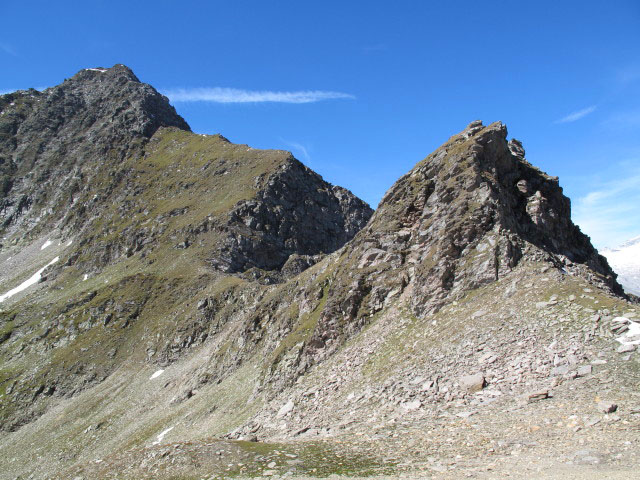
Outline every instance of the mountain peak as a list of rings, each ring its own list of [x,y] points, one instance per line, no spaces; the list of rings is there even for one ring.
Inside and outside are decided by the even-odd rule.
[[[61,84],[46,91],[49,97],[53,97],[54,101],[59,102],[60,97],[72,97],[75,106],[91,110],[89,114],[98,117],[105,117],[112,116],[108,120],[114,120],[113,115],[126,114],[130,121],[124,125],[115,125],[119,127],[126,127],[132,134],[139,134],[148,138],[160,127],[172,126],[185,130],[190,130],[188,124],[178,115],[165,96],[161,95],[155,88],[148,84],[142,83],[130,68],[122,64],[117,64],[110,68],[95,67],[81,70],[72,77]],[[79,108],[71,112],[74,116],[83,115]]]
[[[149,85],[141,82],[128,67],[119,64],[109,68],[97,68],[85,69],[58,85],[39,92],[33,90],[16,92],[0,97],[0,130],[4,135],[0,136],[0,230],[4,236],[10,236],[27,224],[36,232],[43,224],[50,228],[63,218],[70,205],[67,198],[75,192],[89,187],[92,181],[104,166],[131,156],[140,155],[144,144],[161,127],[175,127],[190,132],[190,127],[169,103],[168,99]],[[51,213],[42,217],[43,210]]]
[[[121,78],[125,78],[129,81],[133,81],[138,83],[142,83],[140,81],[131,68],[123,64],[116,64],[109,68],[101,67],[97,67],[82,69],[71,78],[76,79],[81,79],[89,77],[98,76],[102,73],[102,77],[110,79],[119,77]]]
[[[577,275],[623,294],[612,270],[570,218],[570,201],[563,194],[557,178],[543,172],[525,160],[522,144],[516,140],[507,141],[507,128],[502,122],[494,122],[487,126],[476,120],[427,157],[396,182],[385,195],[369,223],[347,247],[348,265],[355,265],[357,274],[350,273],[345,282],[351,283],[354,276],[362,277],[359,284],[361,302],[370,291],[369,310],[375,311],[400,294],[407,299],[416,315],[423,315],[462,295],[467,291],[502,278],[524,261],[543,262],[563,272]]]
[[[267,447],[322,434],[324,442],[339,434],[341,450],[357,436],[368,443],[356,445],[359,452],[370,449],[372,425],[385,449],[397,433],[398,419],[416,444],[430,441],[434,421],[449,446],[453,414],[464,420],[474,413],[487,425],[499,425],[475,444],[505,437],[504,425],[547,420],[549,410],[536,402],[577,400],[580,416],[593,413],[593,381],[600,377],[631,392],[630,348],[611,335],[638,329],[621,290],[614,273],[570,219],[570,205],[557,179],[528,164],[522,143],[508,138],[505,124],[474,121],[419,163],[391,187],[375,212],[345,189],[328,184],[284,150],[260,150],[230,142],[220,135],[194,135],[161,94],[139,81],[127,66],[85,69],[56,88],[0,96],[0,167],[3,174],[2,233],[10,239],[1,249],[3,302],[0,312],[0,430],[7,433],[0,442],[0,467],[14,476],[103,478],[126,467],[133,476],[210,476],[227,467],[230,448],[250,446],[225,439],[264,440],[254,466],[237,474],[262,473]],[[193,447],[199,461],[182,462],[161,443],[170,431],[169,442]],[[210,468],[208,445],[225,452],[224,463]],[[256,451],[243,451],[237,463],[244,466]],[[455,435],[460,438],[470,433],[466,419]],[[610,394],[631,406],[633,398]],[[301,466],[305,448],[295,448]],[[163,470],[174,463],[182,470]],[[607,362],[607,370],[591,371]]]
[[[486,126],[476,120],[420,162],[389,189],[369,222],[341,251],[333,266],[332,279],[314,332],[302,351],[300,364],[306,366],[322,361],[378,315],[398,309],[422,321],[437,314],[448,305],[453,305],[475,292],[509,277],[514,284],[535,272],[547,275],[559,283],[570,277],[622,296],[623,291],[605,258],[599,255],[585,235],[570,220],[570,200],[563,195],[558,179],[543,172],[525,160],[522,144],[516,140],[507,141],[507,127],[499,121]],[[275,371],[270,381],[295,380],[295,374],[283,368]]]

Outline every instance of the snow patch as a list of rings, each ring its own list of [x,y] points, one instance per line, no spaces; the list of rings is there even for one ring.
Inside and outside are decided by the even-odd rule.
[[[612,322],[628,323],[628,330],[621,336],[615,339],[623,345],[640,345],[640,323],[636,322],[630,320],[625,317],[615,317]]]
[[[51,245],[52,245],[52,241],[51,240],[47,240],[41,247],[40,249],[43,250]]]
[[[71,245],[73,241],[74,240],[69,240],[67,244],[65,246],[67,247]]]
[[[107,71],[107,69],[95,68],[88,68],[85,70],[94,71],[95,71],[103,73]]]
[[[157,436],[157,440],[152,443],[152,445],[157,445],[157,444],[161,443],[165,435],[171,431],[174,427],[170,427],[162,432]]]
[[[149,379],[154,379],[160,376],[164,371],[165,370],[162,369],[158,370],[151,375]]]
[[[86,281],[88,278],[88,274],[84,274],[83,279],[83,281]]]
[[[58,261],[60,257],[55,257],[52,261],[39,270],[28,279],[18,286],[2,295],[0,295],[0,303],[4,302],[8,298],[24,290],[30,286],[38,283],[41,278],[42,272],[48,267],[52,265]]]

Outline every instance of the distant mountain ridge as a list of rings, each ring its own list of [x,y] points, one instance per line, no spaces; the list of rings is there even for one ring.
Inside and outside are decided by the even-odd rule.
[[[640,244],[640,235],[636,237],[632,238],[624,242],[616,248],[616,250],[620,249],[634,246]]]
[[[613,269],[618,275],[618,281],[628,293],[640,296],[640,235],[626,241],[617,247],[612,249],[602,249],[601,254],[606,257]]]

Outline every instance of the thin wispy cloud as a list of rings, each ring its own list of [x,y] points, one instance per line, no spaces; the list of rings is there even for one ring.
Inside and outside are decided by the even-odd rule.
[[[185,88],[167,89],[161,92],[165,95],[173,102],[201,102],[224,103],[258,103],[269,102],[299,104],[310,103],[335,99],[355,99],[355,96],[347,93],[331,91],[258,91],[229,88],[214,87],[212,88]]]
[[[311,158],[309,153],[309,149],[300,143],[296,142],[288,141],[281,138],[280,140],[289,148],[293,151],[293,153],[297,155],[306,162],[310,162]]]
[[[569,123],[574,122],[581,119],[594,112],[598,107],[594,105],[589,107],[588,107],[578,111],[571,113],[566,116],[559,119],[554,122],[556,124]]]
[[[12,46],[6,43],[2,42],[0,42],[0,51],[12,56],[17,57],[19,56],[17,52],[14,50]]]
[[[602,126],[616,130],[629,129],[637,129],[640,125],[640,111],[627,111],[625,112],[618,112],[611,115],[602,122]]]
[[[616,77],[616,81],[620,84],[625,85],[636,82],[636,81],[640,81],[640,66],[629,66],[629,67],[622,69],[618,71]]]
[[[598,248],[607,247],[614,247],[627,240],[640,234],[640,213],[637,208],[640,203],[640,170],[636,169],[622,178],[599,183],[587,194],[577,199],[574,205],[572,215],[574,222],[580,226],[582,231],[590,236],[593,242]]]

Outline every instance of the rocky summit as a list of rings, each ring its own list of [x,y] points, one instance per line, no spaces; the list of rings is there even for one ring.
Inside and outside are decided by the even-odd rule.
[[[140,147],[162,126],[171,126],[189,131],[189,127],[165,98],[150,86],[140,82],[128,67],[117,65],[109,69],[96,68],[83,70],[60,85],[41,92],[35,90],[19,91],[0,97],[0,166],[2,192],[0,224],[3,236],[45,230],[52,227],[66,214],[70,218],[79,216],[79,212],[69,212],[87,191],[94,188],[99,175],[117,175],[120,161],[139,152]]]
[[[141,82],[127,66],[84,69],[58,86],[43,91],[27,90],[0,96],[0,229],[0,478],[381,478],[628,478],[636,472],[640,417],[640,311],[635,297],[626,295],[609,265],[570,218],[570,204],[558,181],[527,162],[521,141],[510,139],[503,123],[472,122],[392,185],[375,212],[348,190],[329,184],[287,152],[234,144],[220,135],[197,135],[154,88]]]

